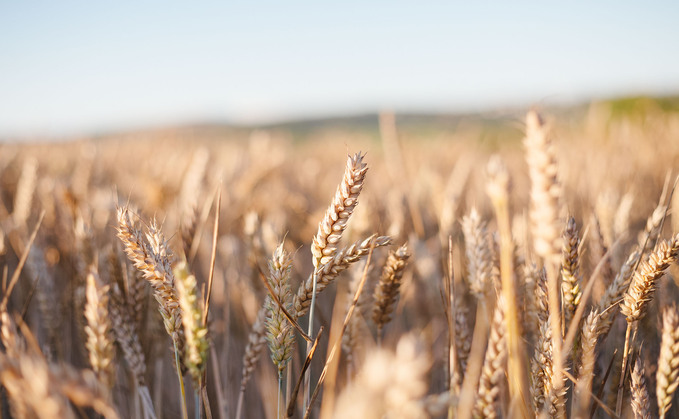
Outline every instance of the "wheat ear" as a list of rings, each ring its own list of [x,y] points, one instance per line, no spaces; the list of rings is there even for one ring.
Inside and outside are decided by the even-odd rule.
[[[560,245],[559,240],[560,232],[559,217],[561,193],[561,187],[557,178],[557,165],[552,140],[547,127],[537,112],[532,111],[527,114],[526,121],[526,137],[524,141],[531,185],[530,193],[531,203],[530,212],[531,228],[535,253],[543,260],[547,269],[548,291],[553,359],[552,378],[552,399],[557,400],[561,391],[563,368],[560,301],[561,288],[559,284],[560,279],[556,272],[559,256]]]
[[[462,298],[458,298],[455,303],[455,348],[458,360],[460,375],[459,373],[460,385],[466,371],[472,343],[472,331],[470,325],[469,314],[469,308]]]
[[[507,356],[506,333],[504,314],[504,298],[499,296],[496,304],[483,366],[479,386],[479,394],[474,409],[474,417],[493,418],[498,417],[497,403],[504,383],[505,371],[505,364]]]
[[[109,300],[108,294],[110,286],[101,284],[98,274],[93,266],[87,276],[85,314],[86,323],[85,332],[87,337],[86,346],[89,355],[90,365],[105,388],[111,389],[115,377],[113,359],[114,355],[108,304]]]
[[[291,358],[294,347],[294,329],[285,317],[281,308],[268,296],[265,303],[267,313],[265,322],[267,331],[266,336],[272,360],[278,372],[279,379],[282,379],[284,371]],[[276,296],[286,310],[290,310],[292,303],[292,294],[290,290],[290,277],[292,260],[281,244],[276,249],[270,261],[268,280]]]
[[[154,290],[154,296],[159,304],[161,314],[166,331],[172,339],[174,355],[181,395],[182,415],[184,419],[188,418],[183,378],[183,374],[186,367],[182,361],[185,348],[185,342],[181,311],[178,300],[175,280],[170,261],[171,255],[166,241],[155,220],[149,225],[146,237],[147,243],[143,239],[141,231],[135,227],[130,218],[128,207],[118,208],[117,216],[118,222],[118,236],[123,243],[128,257],[135,266],[144,276]]]
[[[330,261],[336,252],[337,246],[343,232],[346,228],[349,218],[352,214],[358,202],[358,197],[362,189],[364,180],[368,167],[363,161],[364,154],[359,153],[348,157],[347,163],[343,179],[338,188],[332,201],[319,225],[318,230],[313,239],[311,250],[313,257],[313,264],[316,271],[320,266]]]
[[[164,237],[155,222],[150,225],[147,237],[148,243],[144,240],[142,232],[132,223],[127,206],[118,209],[117,215],[118,221],[118,236],[124,245],[124,249],[129,259],[142,274],[154,290],[154,296],[159,304],[160,312],[167,332],[177,344],[182,355],[184,342],[181,314],[175,284],[175,279],[170,264],[170,255]]]
[[[663,318],[662,339],[656,375],[656,392],[660,418],[664,418],[671,406],[672,397],[679,384],[679,314],[675,305],[665,309],[663,313]]]
[[[573,410],[573,417],[587,417],[590,405],[595,362],[596,362],[596,346],[599,335],[599,325],[600,317],[597,311],[593,309],[586,319],[582,327],[580,353],[580,360],[578,370],[577,381],[575,382]]]
[[[531,362],[531,372],[530,376],[531,382],[531,392],[533,403],[534,412],[537,417],[544,406],[552,378],[552,349],[551,330],[549,322],[549,317],[545,322],[541,322],[536,344]]]
[[[651,419],[651,405],[643,365],[639,354],[636,359],[631,375],[631,405],[634,416],[634,419]]]
[[[378,342],[381,342],[381,336],[384,325],[390,321],[392,311],[399,294],[399,291],[404,270],[410,256],[406,243],[394,252],[390,253],[383,269],[380,280],[375,289],[374,294],[373,319],[377,327]]]
[[[627,319],[628,324],[634,322],[642,318],[645,314],[647,303],[652,299],[657,281],[664,273],[671,263],[677,260],[679,252],[679,233],[670,240],[661,242],[656,250],[649,256],[648,260],[641,263],[634,275],[630,285],[623,298],[623,302],[621,306],[621,312]]]
[[[567,328],[580,300],[581,294],[579,272],[579,251],[580,239],[578,235],[576,223],[573,217],[569,217],[563,235],[562,262],[561,274],[562,278],[561,287],[563,300],[564,316],[563,322],[566,328]]]
[[[462,229],[464,234],[469,288],[472,294],[478,299],[483,299],[491,289],[491,273],[493,265],[492,256],[489,244],[489,239],[486,225],[474,207],[467,216],[463,217],[462,224]]]
[[[184,363],[193,380],[196,389],[200,388],[204,371],[205,369],[209,344],[207,337],[208,330],[202,323],[202,309],[198,295],[196,279],[188,270],[187,262],[183,261],[177,264],[173,271],[176,279],[176,285],[179,302],[179,305],[183,313],[182,318],[186,347],[184,358]]]

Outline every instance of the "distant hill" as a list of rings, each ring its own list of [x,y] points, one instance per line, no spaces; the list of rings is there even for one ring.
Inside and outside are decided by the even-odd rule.
[[[150,127],[146,129],[110,131],[92,133],[88,138],[113,139],[130,135],[135,136],[139,135],[150,136],[169,134],[183,136],[190,136],[217,140],[227,138],[235,139],[248,137],[253,130],[265,130],[284,134],[295,141],[307,141],[329,133],[359,134],[375,138],[379,138],[379,114],[376,112],[359,114],[302,119],[265,124],[236,124],[227,122],[213,121],[183,125],[160,127]],[[522,123],[527,107],[518,106],[484,112],[436,113],[417,113],[399,112],[395,114],[399,131],[413,138],[426,138],[442,133],[451,133],[463,129],[474,128],[479,138],[493,140],[497,138],[507,138],[508,131],[512,131],[510,138],[519,137],[522,130]],[[669,96],[629,96],[561,106],[548,105],[542,108],[546,114],[552,116],[562,124],[580,124],[593,105],[604,111],[610,119],[622,118],[644,119],[647,115],[661,113],[679,113],[679,94]],[[5,138],[10,141],[19,139]],[[55,140],[47,138],[42,140]]]

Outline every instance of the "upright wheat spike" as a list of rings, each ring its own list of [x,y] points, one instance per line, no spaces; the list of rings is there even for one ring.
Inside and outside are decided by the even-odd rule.
[[[186,347],[184,358],[184,363],[193,380],[196,389],[200,388],[202,381],[203,373],[205,369],[209,344],[207,337],[208,330],[202,323],[202,309],[198,295],[197,285],[195,276],[190,273],[186,261],[180,261],[173,270],[176,281],[176,285],[179,302],[179,305],[183,313],[182,317]]]
[[[546,261],[557,262],[560,248],[559,238],[560,234],[559,217],[559,211],[561,195],[561,188],[557,179],[557,166],[552,141],[547,128],[540,115],[534,111],[527,113],[526,122],[526,136],[524,142],[526,149],[526,159],[528,163],[531,186],[530,192],[531,200],[530,219],[531,219],[535,253]]]
[[[109,286],[101,284],[99,278],[98,274],[92,266],[87,276],[87,280],[85,312],[86,323],[85,330],[87,337],[86,347],[88,351],[90,363],[93,370],[104,387],[109,389],[113,386],[113,382],[115,377],[113,359],[114,353],[113,342],[111,336],[111,324],[108,305],[109,298],[108,296]]]
[[[594,368],[596,360],[596,347],[598,336],[600,317],[597,310],[593,310],[587,317],[582,327],[580,350],[580,359],[577,378],[574,391],[573,417],[580,418],[588,417],[591,398],[592,386],[592,382],[594,374]]]
[[[375,289],[374,295],[373,320],[377,327],[378,343],[381,339],[382,330],[385,324],[389,322],[396,301],[398,297],[401,281],[405,267],[410,256],[406,243],[394,252],[390,253],[383,269],[380,280]]]
[[[132,319],[124,297],[117,284],[113,283],[111,290],[111,296],[109,308],[112,327],[116,340],[122,350],[125,360],[130,368],[135,378],[137,385],[144,386],[145,382],[146,365],[145,358],[134,323]]]
[[[462,224],[462,228],[465,240],[465,250],[467,265],[469,288],[471,292],[477,299],[481,299],[485,298],[485,294],[491,290],[491,273],[493,265],[492,257],[486,225],[474,207],[467,216],[463,217]]]
[[[166,241],[155,220],[149,225],[146,237],[148,242],[144,242],[141,231],[137,229],[131,221],[127,207],[118,208],[117,216],[118,222],[118,236],[123,243],[128,257],[139,271],[141,271],[154,290],[154,296],[159,304],[159,309],[167,333],[172,338],[174,355],[181,396],[182,418],[188,419],[183,378],[186,366],[182,361],[184,357],[185,342],[181,311],[178,300],[175,280],[170,261],[171,255]]]
[[[534,412],[537,417],[543,409],[550,386],[552,378],[552,349],[551,330],[549,321],[541,323],[536,346],[531,361],[531,372],[530,376],[531,382],[531,392],[533,403]]]
[[[308,335],[313,336],[315,302],[317,294],[317,286],[319,282],[319,271],[322,265],[332,262],[337,250],[337,246],[343,232],[346,228],[348,221],[358,202],[358,197],[362,189],[365,176],[368,169],[367,164],[363,163],[364,154],[358,153],[353,156],[349,156],[347,162],[343,179],[339,185],[333,200],[327,210],[323,219],[319,224],[317,232],[313,239],[311,248],[314,271],[311,277],[311,294],[309,312]],[[310,367],[305,376],[305,384],[306,390],[304,408],[308,406],[311,390],[310,385]],[[297,297],[294,306],[298,315],[304,309],[298,310]],[[307,354],[311,351],[312,342],[307,342]],[[302,297],[306,297],[308,293],[304,291]]]
[[[294,348],[294,328],[286,318],[282,309],[269,294],[266,299],[265,304],[267,314],[265,322],[267,331],[266,338],[271,354],[271,358],[278,373],[278,387],[277,418],[285,407],[285,396],[283,387],[284,377],[284,372],[292,356]],[[290,276],[292,260],[288,254],[283,248],[283,242],[276,248],[269,264],[269,274],[267,279],[270,283],[273,294],[288,312],[292,307],[292,294],[290,290]]]
[[[127,207],[118,208],[117,216],[118,220],[118,236],[124,245],[125,251],[129,259],[144,276],[154,290],[154,295],[159,304],[161,315],[167,332],[177,344],[180,354],[183,354],[184,341],[181,314],[175,286],[175,279],[169,261],[170,255],[164,238],[155,222],[150,225],[147,236],[148,244],[144,241],[141,231],[132,223]]]
[[[346,167],[343,180],[338,187],[332,202],[326,211],[324,218],[320,223],[316,234],[313,239],[311,250],[313,257],[313,264],[316,271],[320,266],[330,261],[336,252],[337,246],[343,232],[346,228],[348,221],[358,202],[358,197],[362,189],[364,180],[368,167],[363,161],[364,154],[358,153],[353,156],[349,156]]]
[[[292,355],[294,347],[294,329],[285,317],[281,308],[268,296],[265,304],[267,312],[265,323],[267,331],[266,337],[271,353],[272,360],[278,372],[279,378],[283,377],[284,371]],[[283,248],[282,242],[276,249],[269,264],[269,274],[268,279],[276,296],[286,309],[290,310],[292,303],[292,294],[290,290],[290,276],[292,260],[289,255]]]
[[[549,306],[550,313],[553,359],[553,377],[551,382],[554,387],[552,392],[555,396],[561,393],[563,368],[560,302],[560,293],[559,278],[556,271],[559,257],[559,246],[560,227],[559,219],[561,192],[561,187],[557,179],[557,165],[551,137],[545,124],[537,112],[532,111],[527,114],[526,121],[526,137],[524,141],[525,146],[531,184],[530,194],[531,202],[530,212],[531,228],[535,253],[543,260],[547,269]]]
[[[455,304],[455,349],[458,356],[459,370],[460,371],[459,378],[462,379],[466,370],[472,342],[472,331],[470,326],[469,313],[469,308],[460,297],[458,298]]]
[[[673,395],[679,384],[679,314],[675,305],[665,309],[663,313],[663,320],[662,339],[656,375],[656,393],[659,410],[659,414],[661,418],[665,417],[671,405]]]
[[[564,326],[567,328],[580,300],[581,292],[579,282],[580,282],[579,273],[579,249],[580,239],[578,235],[576,223],[573,217],[569,217],[566,228],[563,234],[562,265],[561,274],[562,278],[561,287],[563,300],[564,314]]]
[[[497,404],[503,386],[505,374],[505,365],[507,354],[506,335],[506,328],[504,322],[504,298],[499,295],[494,314],[479,385],[479,393],[474,409],[474,417],[493,418],[498,417],[498,408]]]
[[[634,416],[634,419],[651,419],[651,405],[646,382],[646,381],[640,354],[636,359],[631,375],[631,405]]]

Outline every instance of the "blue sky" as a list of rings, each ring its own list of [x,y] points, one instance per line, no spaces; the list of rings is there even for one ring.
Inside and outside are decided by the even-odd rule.
[[[517,104],[564,102],[631,93],[669,94],[679,92],[679,1],[504,2],[365,1],[321,2],[150,1],[136,2],[12,1],[0,0],[0,136],[89,133],[103,130],[204,121],[265,122],[294,118],[356,113],[386,109],[409,111],[452,111],[489,109]]]

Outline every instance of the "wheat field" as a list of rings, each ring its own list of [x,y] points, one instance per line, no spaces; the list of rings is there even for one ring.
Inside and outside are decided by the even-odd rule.
[[[375,121],[376,133],[327,131],[302,141],[273,129],[234,134],[174,129],[57,142],[0,144],[0,256],[2,272],[0,379],[3,418],[214,418],[312,418],[677,417],[675,391],[679,381],[679,297],[677,259],[679,255],[679,113],[655,108],[641,114],[616,114],[604,106],[595,106],[576,117],[533,111],[517,114],[506,129],[485,138],[474,124],[434,133],[401,130],[398,118],[386,113]]]

